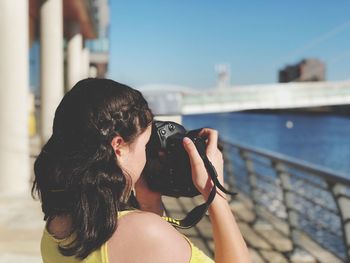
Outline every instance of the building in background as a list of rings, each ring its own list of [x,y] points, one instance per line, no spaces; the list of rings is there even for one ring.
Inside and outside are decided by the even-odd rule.
[[[294,82],[318,81],[324,81],[325,79],[326,68],[324,64],[320,60],[316,59],[305,59],[295,65],[288,65],[283,69],[279,71],[279,83]]]
[[[105,78],[108,70],[109,58],[109,0],[92,0],[92,5],[94,10],[94,15],[97,22],[96,32],[97,34],[97,38],[93,40],[89,40],[85,41],[85,45],[90,52],[90,76],[94,77]]]

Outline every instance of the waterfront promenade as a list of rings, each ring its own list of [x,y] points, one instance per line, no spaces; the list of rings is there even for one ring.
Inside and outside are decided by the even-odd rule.
[[[0,195],[0,263],[7,263],[14,262],[19,263],[23,262],[30,263],[41,262],[39,246],[44,224],[39,202],[32,199],[29,193],[26,195]],[[307,237],[301,237],[300,241],[304,246],[313,251],[312,255],[306,253],[302,251],[297,251],[297,253],[290,253],[292,246],[291,240],[280,234],[269,222],[262,220],[256,220],[255,212],[250,200],[245,200],[243,193],[230,201],[230,205],[244,237],[249,247],[252,258],[252,262],[317,262],[336,263],[341,261],[320,247],[311,242]],[[181,231],[185,234],[192,240],[195,245],[204,250],[207,255],[213,257],[214,246],[209,218],[205,216],[197,226],[187,230]],[[164,197],[163,201],[169,215],[175,218],[183,218],[185,214],[195,206],[203,201],[199,198],[181,198],[179,199]],[[36,139],[31,139],[31,154],[36,155],[39,150]],[[287,224],[280,223],[279,228],[288,228]]]

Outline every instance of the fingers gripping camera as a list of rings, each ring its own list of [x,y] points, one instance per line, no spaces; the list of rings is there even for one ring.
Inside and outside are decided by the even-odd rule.
[[[199,130],[186,131],[184,127],[174,122],[154,121],[151,138],[146,148],[147,162],[143,172],[150,188],[154,191],[160,192],[164,195],[175,197],[185,196],[186,197],[192,197],[200,194],[192,182],[191,169],[189,158],[184,148],[182,142],[184,137],[189,137],[195,144],[200,156],[205,155],[206,144],[204,140],[198,136]]]

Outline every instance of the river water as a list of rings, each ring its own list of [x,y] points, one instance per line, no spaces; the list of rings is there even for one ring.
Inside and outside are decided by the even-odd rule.
[[[211,127],[217,129],[222,137],[226,140],[276,152],[337,171],[344,173],[350,178],[350,119],[349,117],[326,114],[304,114],[282,113],[264,113],[236,112],[234,113],[206,114],[200,115],[187,115],[183,117],[183,124],[187,129],[191,129],[203,127]]]

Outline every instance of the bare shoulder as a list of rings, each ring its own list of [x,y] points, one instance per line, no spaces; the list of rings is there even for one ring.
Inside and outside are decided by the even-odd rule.
[[[116,231],[108,242],[108,255],[110,263],[123,262],[151,262],[155,263],[160,262],[175,262],[179,263],[184,262],[189,262],[191,255],[191,249],[189,244],[180,233],[158,215],[152,213],[140,211],[136,211],[123,216],[118,221],[118,226]]]

